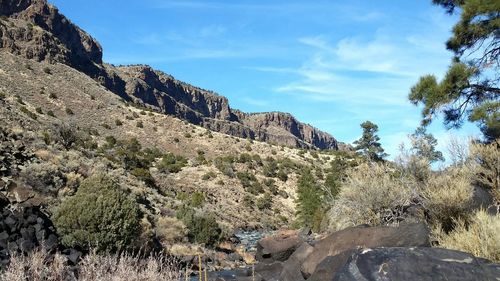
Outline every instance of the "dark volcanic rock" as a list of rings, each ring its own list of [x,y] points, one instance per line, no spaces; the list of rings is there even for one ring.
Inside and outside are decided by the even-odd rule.
[[[383,226],[375,227],[354,227],[345,229],[331,234],[314,245],[314,252],[308,256],[302,265],[302,271],[305,276],[309,276],[314,273],[318,265],[328,256],[333,256],[350,249],[354,249],[358,247],[399,247],[430,246],[429,235],[429,229],[423,224],[404,224],[397,227],[387,227]]]
[[[335,276],[324,280],[342,281],[369,280],[401,280],[412,281],[463,280],[471,281],[500,280],[500,264],[491,264],[482,259],[478,259],[470,254],[462,252],[444,249],[434,248],[397,248],[386,248],[362,249],[353,254],[342,268],[339,269]]]
[[[294,231],[293,233],[283,232],[276,235],[264,238],[258,241],[257,244],[256,260],[260,262],[268,263],[272,263],[276,261],[283,261],[287,260],[302,243],[302,239]]]

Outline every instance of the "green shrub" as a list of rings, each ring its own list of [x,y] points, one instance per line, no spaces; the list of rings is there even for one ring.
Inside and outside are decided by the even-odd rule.
[[[104,175],[95,175],[84,180],[75,195],[62,202],[60,206],[56,209],[52,219],[63,244],[68,247],[80,247],[85,248],[90,247],[100,251],[113,251],[130,249],[132,244],[136,240],[140,233],[140,213],[138,205],[130,195],[120,188],[117,183],[110,178]]]
[[[278,174],[277,172],[276,177],[280,179],[281,181],[286,182],[288,179],[288,175],[285,170],[280,168],[278,171]]]
[[[187,166],[187,159],[181,156],[178,156],[171,153],[168,153],[163,156],[162,160],[158,163],[157,167],[159,171],[163,172],[176,173],[181,171],[183,167]]]
[[[260,210],[271,209],[272,203],[272,199],[270,194],[268,192],[261,197],[257,199],[256,204],[257,208]]]
[[[268,157],[267,159],[266,157],[266,162],[264,165],[263,170],[263,174],[267,177],[276,177],[278,169],[278,165],[277,161],[273,158],[272,157]]]
[[[28,110],[26,107],[22,106],[20,107],[20,111],[27,115],[31,118],[35,120],[37,119],[37,115],[34,113]]]
[[[209,180],[217,177],[216,173],[212,172],[214,171],[210,171],[206,173],[202,176],[202,180]]]
[[[222,157],[218,157],[213,160],[215,166],[220,172],[229,177],[234,177],[234,169],[233,165],[234,161],[234,157],[230,156],[226,156]]]
[[[214,216],[209,214],[207,215],[196,214],[194,210],[188,207],[182,207],[177,213],[177,218],[183,221],[188,229],[188,238],[190,242],[196,243],[200,243],[204,244],[208,246],[213,246],[220,240],[222,231],[217,222]]]
[[[144,182],[147,186],[154,187],[156,186],[155,181],[151,174],[150,173],[149,169],[141,168],[136,168],[132,170],[131,173],[133,175],[138,179]]]
[[[205,197],[203,193],[198,191],[195,191],[191,196],[191,206],[195,208],[201,207],[203,204],[205,200]]]
[[[252,156],[250,154],[246,153],[242,153],[241,155],[240,153],[240,156],[238,160],[239,163],[247,163],[252,162]]]

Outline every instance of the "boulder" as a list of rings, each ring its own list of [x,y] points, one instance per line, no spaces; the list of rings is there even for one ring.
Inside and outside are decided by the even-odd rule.
[[[256,260],[260,262],[268,263],[272,263],[276,261],[286,261],[299,246],[303,241],[295,231],[291,232],[289,230],[285,232],[281,232],[273,236],[270,236],[262,239],[257,242]]]
[[[334,275],[335,275],[337,271],[344,266],[351,256],[353,254],[358,250],[355,249],[351,249],[338,254],[334,256],[329,256],[324,259],[316,268],[315,272],[306,281],[318,281],[331,280]]]
[[[314,248],[304,241],[297,249],[289,258],[288,260],[283,263],[283,268],[279,280],[284,281],[300,281],[305,280],[302,275],[301,270],[300,272],[301,265],[306,258],[313,252]]]
[[[283,266],[281,262],[276,262],[272,263],[264,263],[256,264],[254,269],[256,274],[266,281],[282,281],[280,278],[280,274],[283,268]]]
[[[483,259],[476,258],[470,254],[452,250],[436,248],[410,248],[394,247],[390,248],[361,249],[349,257],[348,261],[341,267],[335,275],[322,280],[342,281],[373,280],[391,280],[424,281],[428,280],[436,281],[440,280],[471,281],[500,280],[500,264],[493,264]]]
[[[333,256],[350,249],[354,249],[358,247],[399,247],[430,246],[428,227],[420,222],[415,224],[403,224],[397,227],[380,226],[374,227],[354,227],[345,229],[331,234],[315,244],[313,253],[309,255],[302,265],[301,269],[304,276],[308,277],[313,274],[318,264],[328,256]]]

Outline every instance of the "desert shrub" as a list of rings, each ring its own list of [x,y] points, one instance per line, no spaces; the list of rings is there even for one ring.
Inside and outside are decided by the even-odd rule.
[[[257,165],[262,166],[263,164],[262,160],[260,156],[261,155],[255,154],[253,154],[252,157],[253,163],[254,161]]]
[[[182,241],[187,234],[187,229],[185,225],[181,221],[176,218],[170,217],[161,217],[157,220],[155,229],[156,235],[162,245],[166,246],[178,242]]]
[[[63,174],[56,165],[49,163],[30,163],[21,171],[20,176],[23,182],[30,186],[35,190],[40,192],[56,194],[58,190],[64,186],[65,182],[65,178]]]
[[[38,107],[34,110],[39,114],[43,114],[43,111],[41,107]]]
[[[250,187],[252,183],[253,182],[257,181],[257,178],[252,174],[248,172],[237,172],[237,177],[240,181],[243,187]]]
[[[101,174],[85,179],[81,184],[75,195],[62,202],[56,209],[52,218],[58,233],[61,237],[61,241],[65,246],[72,247],[78,246],[84,248],[91,247],[101,251],[113,251],[130,249],[133,242],[140,233],[140,213],[138,205],[135,200],[131,198],[129,194],[119,187],[117,183],[107,176]]]
[[[309,153],[313,158],[318,159],[319,159],[319,155],[318,155],[317,151],[313,150],[310,150]]]
[[[135,112],[132,113],[133,118],[139,118],[139,115]]]
[[[263,183],[268,189],[270,193],[274,195],[278,195],[278,190],[275,184],[275,180],[273,179],[265,179],[263,182]]]
[[[51,254],[42,249],[31,253],[28,255],[13,255],[10,260],[10,264],[4,271],[0,272],[0,280],[19,281],[47,281],[76,280],[74,275],[78,276],[78,280],[91,281],[111,280],[116,281],[141,281],[145,280],[154,281],[175,281],[179,280],[181,276],[180,269],[175,261],[164,256],[151,256],[146,258],[138,256],[132,256],[125,253],[121,255],[98,255],[93,251],[82,259],[76,268],[66,263],[67,258],[59,253]]]
[[[258,198],[256,202],[256,205],[259,210],[262,210],[271,209],[272,203],[272,199],[270,194],[268,192],[261,197]]]
[[[175,138],[172,140],[176,143],[179,143],[180,142],[179,138],[175,137],[177,138]]]
[[[209,180],[217,177],[216,173],[212,172],[214,171],[210,171],[206,173],[202,176],[202,180]]]
[[[428,209],[433,223],[441,224],[446,231],[448,231],[453,228],[453,220],[458,218],[467,216],[471,208],[473,193],[472,178],[473,174],[470,169],[464,166],[453,167],[430,178],[426,183],[424,188],[421,192],[424,202],[424,206]]]
[[[206,163],[205,152],[201,150],[197,150],[197,154],[196,161],[201,164],[202,163]]]
[[[130,173],[138,179],[144,182],[147,186],[151,187],[155,187],[156,186],[155,181],[150,172],[149,169],[143,168],[136,168],[131,171],[132,172]]]
[[[145,127],[143,126],[143,122],[141,121],[137,121],[136,126],[136,127],[141,128]]]
[[[49,95],[49,98],[53,99],[57,99],[59,97],[53,92],[52,91]]]
[[[451,232],[447,233],[439,226],[433,230],[434,237],[436,238],[439,247],[457,250],[471,253],[475,256],[485,258],[496,262],[500,262],[500,237],[499,233],[500,227],[500,215],[498,214],[493,216],[480,209],[471,218],[469,223],[462,219],[455,220],[455,227]]]
[[[251,150],[252,152],[252,148],[251,143],[248,143],[245,145],[245,149],[250,152]]]
[[[222,157],[218,157],[213,160],[215,166],[220,172],[229,177],[234,177],[234,169],[233,164],[235,160],[234,157],[230,156],[226,156]]]
[[[219,240],[221,236],[222,231],[217,222],[214,216],[210,214],[198,214],[192,209],[188,207],[182,207],[177,213],[177,218],[183,221],[188,229],[188,238],[190,242],[206,244],[204,245],[211,246],[216,244]]]
[[[115,125],[118,126],[122,126],[123,124],[123,122],[121,120],[117,119],[115,119]]]
[[[47,113],[48,116],[55,117],[55,115],[53,111],[52,110],[48,110]]]
[[[102,123],[101,126],[104,128],[109,130],[110,128],[111,130],[111,126],[110,125],[106,123]]]
[[[189,133],[185,133],[184,136],[186,138],[190,138],[193,136]]]
[[[394,168],[384,163],[364,163],[347,171],[346,178],[336,199],[331,206],[329,213],[330,227],[334,229],[340,229],[361,224],[365,224],[378,225],[382,223],[381,213],[402,206],[408,205],[411,200],[417,196],[415,189],[413,180],[400,176]]]
[[[75,126],[70,125],[66,124],[62,124],[54,128],[57,142],[64,146],[67,149],[69,149],[75,145],[78,140],[78,135]]]
[[[66,108],[65,111],[68,115],[74,115],[74,112],[70,109],[72,108]]]
[[[15,95],[16,98],[16,102],[22,105],[25,105],[25,103],[22,98],[21,96],[17,95]]]
[[[2,100],[2,101],[6,98],[6,94],[2,92],[0,92],[0,100]]]
[[[251,194],[246,194],[243,198],[243,205],[246,207],[250,208],[254,206],[254,196],[250,195]]]
[[[497,140],[489,144],[474,143],[470,145],[470,156],[477,165],[477,170],[475,178],[481,185],[490,189],[498,201],[500,201],[500,139]]]
[[[50,68],[48,67],[44,67],[43,70],[46,74],[52,74],[52,72]]]
[[[31,118],[35,120],[37,120],[37,115],[26,108],[27,107],[21,106],[20,109],[20,111],[27,115]]]
[[[205,200],[205,197],[203,193],[198,191],[197,191],[192,194],[191,195],[191,200],[190,205],[195,208],[201,207],[203,204]]]
[[[158,170],[162,172],[177,173],[181,171],[183,167],[187,166],[187,159],[181,156],[175,155],[171,153],[168,153],[164,155],[162,159],[157,165]]]
[[[286,182],[288,179],[288,174],[285,170],[280,168],[277,173],[276,176],[276,177],[282,181]]]
[[[239,158],[238,161],[240,163],[247,163],[252,162],[252,156],[250,154],[246,153],[241,153]]]
[[[270,157],[269,156],[266,160],[266,162],[264,165],[263,170],[263,174],[267,177],[276,177],[278,169],[278,164],[276,160]]]
[[[117,143],[117,139],[113,136],[106,136],[105,140],[106,142],[106,146],[110,148],[114,147]]]
[[[252,194],[256,195],[260,194],[264,192],[264,190],[262,186],[258,181],[253,181],[250,186],[246,187],[246,191],[250,192]]]

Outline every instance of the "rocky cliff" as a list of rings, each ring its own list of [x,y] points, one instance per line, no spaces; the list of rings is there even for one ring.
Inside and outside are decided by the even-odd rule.
[[[248,114],[230,108],[227,98],[177,80],[171,76],[145,65],[116,67],[102,63],[102,49],[99,43],[84,31],[75,25],[45,0],[0,0],[0,49],[26,58],[54,63],[62,63],[72,67],[88,75],[111,91],[128,101],[132,101],[212,130],[240,137],[272,142],[285,145],[303,147],[313,147],[321,149],[338,149],[339,145],[334,137],[307,124],[301,123],[290,114],[277,112]]]

